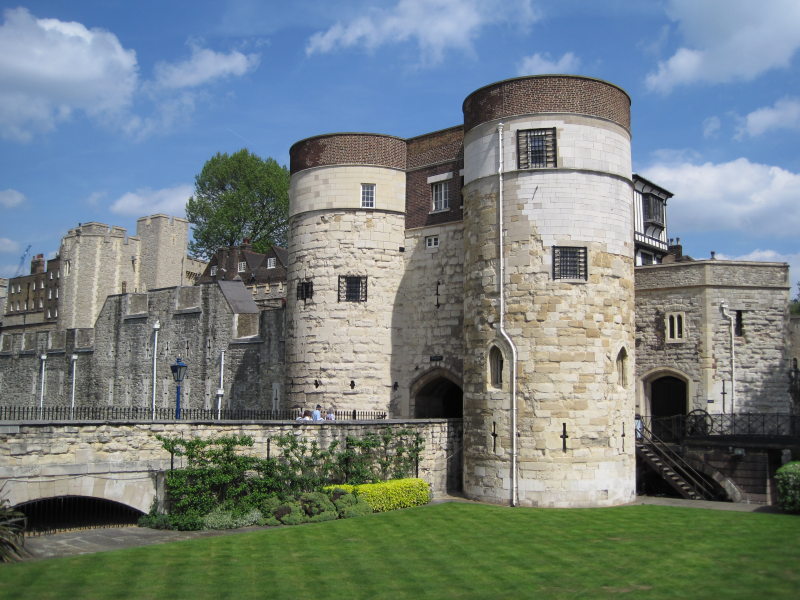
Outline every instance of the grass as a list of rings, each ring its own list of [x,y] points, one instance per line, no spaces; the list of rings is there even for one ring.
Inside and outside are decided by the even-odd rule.
[[[632,506],[602,509],[530,509],[451,503],[317,524],[281,528],[102,553],[0,566],[0,599],[189,598],[193,600],[267,598],[317,599],[400,598],[472,599],[519,598],[726,598],[800,598],[800,516],[733,512],[657,506]]]

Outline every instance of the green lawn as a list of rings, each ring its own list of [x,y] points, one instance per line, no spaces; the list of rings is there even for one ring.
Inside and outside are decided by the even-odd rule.
[[[719,599],[800,598],[800,516],[734,512],[655,506],[632,506],[604,509],[533,509],[450,503],[324,523],[281,528],[89,555],[0,566],[0,598],[62,599],[147,598],[234,599],[262,598],[323,599],[476,598],[620,598]]]

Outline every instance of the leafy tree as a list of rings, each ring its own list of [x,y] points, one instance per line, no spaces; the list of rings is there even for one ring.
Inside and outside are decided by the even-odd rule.
[[[219,153],[206,162],[201,172],[195,177],[195,194],[187,201],[186,210],[187,219],[194,225],[193,240],[189,245],[189,250],[194,256],[208,259],[220,248],[242,244],[248,238],[257,252],[266,252],[271,245],[286,246],[288,206],[289,171],[271,158],[262,159],[245,148],[233,154]]]

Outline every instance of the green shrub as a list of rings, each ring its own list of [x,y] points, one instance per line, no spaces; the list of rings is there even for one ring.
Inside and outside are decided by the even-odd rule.
[[[184,514],[169,515],[172,530],[193,531],[202,530],[204,526],[203,518],[200,514],[193,512],[182,513]]]
[[[141,516],[137,523],[139,527],[149,528],[163,530],[167,530],[172,529],[172,523],[169,515],[158,513],[150,513]]]
[[[283,504],[276,508],[272,515],[284,525],[295,525],[307,522],[308,520],[308,516],[299,502],[294,501]]]
[[[430,500],[430,490],[428,484],[421,479],[409,478],[371,484],[363,484],[356,487],[356,495],[367,502],[372,508],[374,512],[383,512],[403,508],[427,504]]]
[[[373,513],[372,507],[365,501],[360,499],[356,499],[356,504],[344,505],[341,509],[337,508],[340,518],[347,518],[358,517],[368,515]]]
[[[336,512],[334,504],[326,494],[321,492],[308,492],[301,495],[299,499],[300,502],[307,515],[310,517],[326,512]]]
[[[800,461],[794,461],[786,464],[777,470],[775,476],[778,492],[778,503],[783,510],[790,512],[800,512]]]
[[[262,513],[256,509],[252,509],[245,511],[226,510],[219,507],[203,517],[204,529],[234,529],[259,524],[263,519]]]
[[[21,558],[28,555],[24,548],[24,538],[25,518],[24,514],[12,508],[8,505],[6,500],[0,500],[0,562],[10,562]]]

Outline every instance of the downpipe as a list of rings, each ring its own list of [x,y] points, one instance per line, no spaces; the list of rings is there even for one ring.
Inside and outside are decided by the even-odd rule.
[[[504,255],[505,239],[503,226],[504,222],[504,180],[503,175],[504,169],[503,146],[503,122],[498,124],[498,247],[499,269],[498,283],[499,307],[499,333],[508,345],[512,354],[510,383],[511,387],[511,440],[512,444],[511,453],[511,471],[512,483],[511,506],[518,506],[518,449],[517,426],[517,348],[504,326],[505,308],[505,260]]]
[[[723,301],[720,304],[720,308],[722,315],[729,323],[730,345],[731,378],[731,403],[730,414],[734,414],[736,394],[736,389],[735,385],[736,381],[735,376],[735,348],[734,319],[728,312],[727,302]]]

